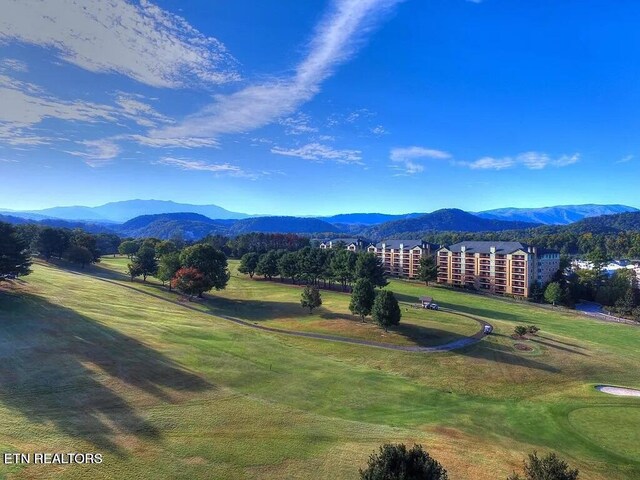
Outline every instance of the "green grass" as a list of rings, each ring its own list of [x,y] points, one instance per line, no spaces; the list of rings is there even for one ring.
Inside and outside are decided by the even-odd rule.
[[[589,479],[640,479],[640,448],[637,437],[640,400],[599,394],[592,386],[602,383],[640,387],[639,355],[640,328],[598,322],[581,316],[520,303],[398,281],[388,286],[406,303],[426,293],[447,308],[490,319],[497,332],[474,346],[448,353],[419,354],[301,338],[253,330],[216,317],[217,313],[275,326],[337,333],[365,338],[370,334],[347,314],[348,296],[323,291],[324,306],[317,314],[308,315],[298,306],[300,288],[232,276],[228,290],[213,293],[207,302],[174,303],[177,297],[158,286],[128,281],[121,273],[126,261],[116,257],[84,271],[37,264],[25,283],[14,286],[21,294],[0,293],[0,443],[5,451],[102,451],[106,461],[99,467],[0,466],[0,471],[22,478],[357,478],[357,469],[380,443],[387,441],[420,442],[447,466],[453,479],[504,478],[530,450],[556,450]],[[473,333],[478,327],[442,312],[404,311],[406,323],[440,335],[411,336],[402,332],[378,340],[409,344]],[[518,352],[510,335],[516,324],[537,324],[541,333],[524,342],[536,347],[532,352]]]

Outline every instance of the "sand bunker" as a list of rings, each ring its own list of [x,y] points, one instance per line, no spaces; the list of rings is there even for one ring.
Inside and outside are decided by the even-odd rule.
[[[595,388],[599,391],[609,394],[619,396],[635,396],[640,397],[640,390],[633,389],[613,386],[601,385],[597,385]]]

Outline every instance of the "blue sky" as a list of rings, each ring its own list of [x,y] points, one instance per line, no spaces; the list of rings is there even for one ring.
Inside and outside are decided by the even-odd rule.
[[[398,213],[457,207],[472,211],[500,207],[587,203],[620,203],[640,207],[637,183],[640,170],[640,30],[640,3],[633,1],[386,0],[276,1],[245,0],[129,2],[122,0],[79,2],[71,0],[0,0],[0,164],[1,208],[33,209],[59,205],[93,205],[134,198],[151,198],[203,204],[214,203],[236,212],[300,215],[371,211]]]

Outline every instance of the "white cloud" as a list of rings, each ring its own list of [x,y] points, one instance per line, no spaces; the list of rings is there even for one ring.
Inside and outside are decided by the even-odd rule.
[[[627,155],[614,163],[618,164],[623,163],[627,163],[634,159],[635,158],[634,155]]]
[[[287,149],[277,146],[272,148],[271,152],[276,154],[301,158],[303,159],[317,161],[329,160],[341,163],[361,164],[362,156],[360,150],[335,149],[326,145],[315,143],[311,143],[298,148]]]
[[[59,136],[59,128],[55,129],[57,137],[47,136],[37,133],[39,124],[46,119],[54,119],[71,122],[81,122],[90,123],[108,122],[113,124],[124,121],[134,122],[141,126],[153,126],[170,124],[172,120],[159,113],[148,104],[142,101],[145,97],[118,92],[114,105],[101,104],[80,100],[63,100],[48,93],[41,87],[32,83],[21,81],[0,73],[0,143],[27,146],[41,145],[64,139]],[[109,141],[119,139],[113,136]],[[206,142],[199,140],[199,146]],[[188,141],[184,138],[183,143]]]
[[[454,162],[455,165],[464,166],[473,169],[496,170],[501,170],[518,166],[522,166],[530,170],[540,170],[549,166],[554,167],[565,167],[577,163],[580,159],[580,154],[576,153],[571,155],[561,155],[560,157],[554,158],[545,153],[531,151],[519,154],[514,157],[507,156],[505,157],[493,157],[487,156],[471,162]]]
[[[370,128],[370,132],[374,134],[374,135],[381,136],[386,134],[389,133],[382,125],[377,125],[377,126]]]
[[[119,155],[121,151],[120,147],[111,141],[102,139],[103,140],[95,140],[79,141],[77,143],[86,147],[86,151],[66,151],[66,153],[83,158],[84,162],[90,166],[95,167],[103,166]]]
[[[289,135],[299,135],[309,133],[313,133],[318,131],[318,129],[310,125],[311,120],[309,115],[302,113],[298,113],[292,116],[282,119],[279,123],[285,127],[285,133]]]
[[[398,170],[403,170],[405,174],[411,175],[424,171],[424,166],[417,162],[416,159],[421,159],[421,158],[437,160],[446,160],[451,158],[451,154],[444,151],[416,146],[412,146],[408,147],[394,148],[390,150],[390,159],[393,163],[392,167]]]
[[[8,70],[23,73],[28,72],[28,67],[26,63],[20,60],[11,58],[6,58],[0,61],[0,68],[3,70]]]
[[[151,163],[175,167],[182,170],[193,171],[202,171],[211,172],[217,174],[227,174],[232,176],[243,177],[254,179],[266,172],[254,173],[250,173],[246,172],[238,166],[227,163],[218,164],[216,163],[210,163],[203,161],[184,158],[165,156]]]
[[[335,0],[333,9],[317,26],[308,47],[308,55],[296,66],[293,76],[275,79],[269,82],[251,85],[237,92],[227,95],[217,95],[214,102],[197,114],[187,118],[180,125],[150,132],[150,136],[160,138],[201,137],[215,138],[222,134],[246,132],[266,125],[278,119],[290,115],[302,104],[308,101],[319,93],[322,82],[332,75],[335,69],[351,57],[363,39],[365,33],[371,30],[378,18],[402,0]]]
[[[514,158],[508,157],[497,158],[486,156],[472,162],[460,162],[459,164],[466,166],[472,169],[483,169],[500,170],[504,169],[509,168],[515,165]]]
[[[190,137],[170,138],[159,138],[136,134],[116,137],[116,139],[128,140],[132,140],[145,146],[157,148],[187,148],[210,147],[215,147],[220,144],[217,140],[209,138]]]
[[[199,32],[180,17],[167,12],[146,0],[136,4],[123,0],[49,0],[45,2],[34,0],[3,0],[2,13],[0,17],[0,42],[17,41],[54,49],[59,58],[92,72],[119,73],[151,86],[177,88],[191,85],[194,81],[206,84],[218,84],[238,79],[234,61],[220,42]]]

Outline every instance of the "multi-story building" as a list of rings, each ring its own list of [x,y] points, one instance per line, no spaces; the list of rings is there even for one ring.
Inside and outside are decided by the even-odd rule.
[[[394,276],[409,278],[417,278],[419,273],[420,265],[420,259],[424,256],[430,255],[434,253],[439,246],[418,240],[389,240],[374,244],[368,245],[367,251],[376,255],[380,260],[387,274]]]
[[[437,282],[462,287],[470,287],[495,293],[528,297],[534,284],[545,285],[560,268],[560,254],[554,251],[531,246],[517,242],[467,241],[438,249],[437,255],[438,273]]]
[[[337,248],[338,245],[342,245],[348,250],[356,252],[363,251],[367,244],[364,239],[356,238],[334,238],[336,239],[324,240],[319,244],[319,248],[326,249]]]

